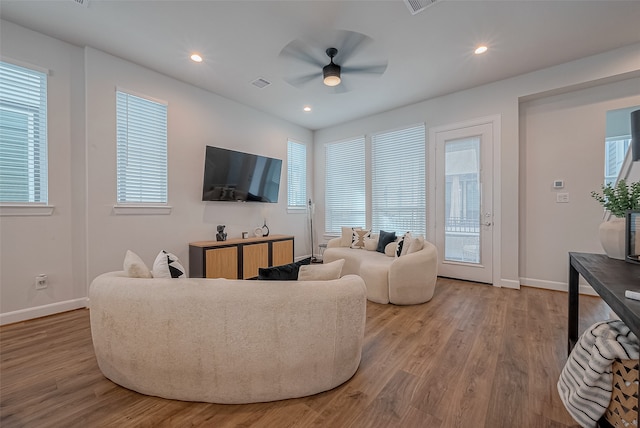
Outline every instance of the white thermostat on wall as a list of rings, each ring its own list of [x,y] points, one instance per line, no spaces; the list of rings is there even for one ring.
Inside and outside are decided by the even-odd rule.
[[[564,188],[564,181],[562,180],[554,180],[553,184],[553,188],[556,189],[560,189]]]

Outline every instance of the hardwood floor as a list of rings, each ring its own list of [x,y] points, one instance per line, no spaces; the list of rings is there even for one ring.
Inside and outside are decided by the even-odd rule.
[[[564,409],[556,389],[556,382],[566,359],[567,320],[567,293],[523,287],[520,291],[439,278],[433,300],[425,304],[406,307],[368,303],[366,332],[361,365],[354,377],[336,389],[310,397],[277,402],[242,405],[223,405],[175,401],[142,395],[114,384],[101,375],[93,353],[88,310],[78,310],[0,328],[0,424],[3,428],[16,427],[316,427],[579,427]],[[581,332],[594,322],[608,318],[608,306],[600,298],[580,296]]]

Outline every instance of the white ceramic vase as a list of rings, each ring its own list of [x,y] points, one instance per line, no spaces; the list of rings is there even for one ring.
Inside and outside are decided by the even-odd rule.
[[[611,220],[601,223],[599,230],[599,236],[601,244],[608,257],[615,259],[624,260],[625,258],[625,244],[626,222],[626,218],[611,217]]]

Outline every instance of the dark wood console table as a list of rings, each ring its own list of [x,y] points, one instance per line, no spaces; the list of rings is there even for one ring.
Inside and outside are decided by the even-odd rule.
[[[570,353],[578,339],[579,285],[579,278],[581,274],[592,287],[639,339],[640,337],[640,301],[625,298],[625,290],[631,290],[640,291],[640,265],[630,263],[620,260],[612,259],[602,254],[581,253],[569,252],[569,285],[568,352]],[[602,424],[598,426],[607,426],[607,424]]]
[[[578,340],[579,280],[581,274],[598,294],[632,331],[640,339],[640,301],[629,299],[624,296],[626,290],[640,291],[640,266],[620,260],[612,259],[603,254],[580,253],[570,252],[569,257],[570,268],[569,273],[569,309],[568,332],[568,350],[571,351]]]

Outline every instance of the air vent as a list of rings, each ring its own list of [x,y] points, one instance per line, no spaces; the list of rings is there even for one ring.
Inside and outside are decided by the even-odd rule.
[[[78,5],[86,7],[88,7],[89,0],[70,0],[72,1]]]
[[[252,82],[252,86],[253,85],[261,89],[271,84],[272,83],[263,78],[258,78]]]
[[[424,10],[428,7],[442,0],[404,0],[405,3],[410,11],[412,15],[414,15]]]

